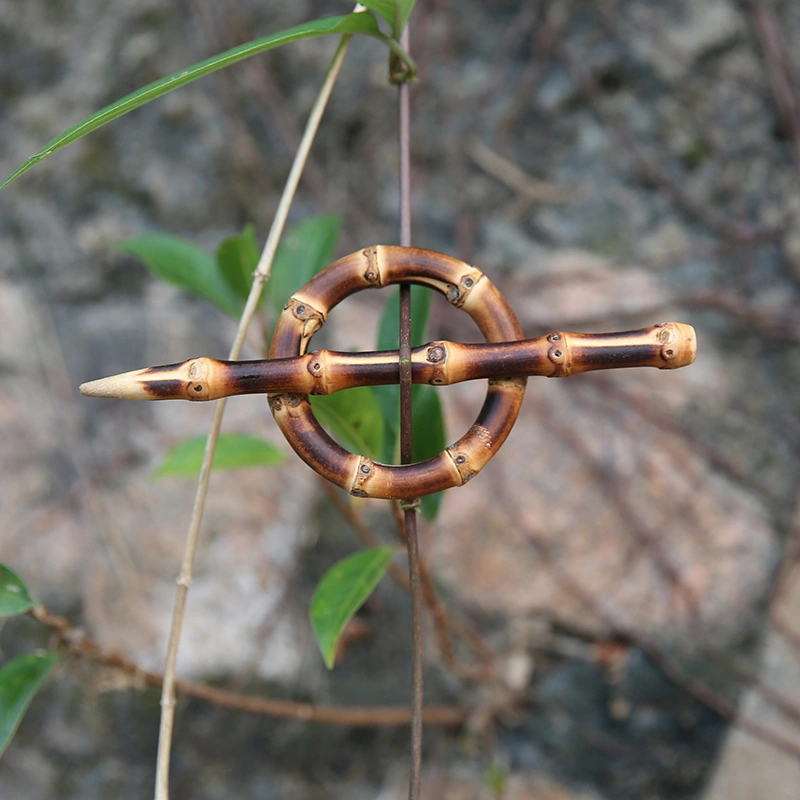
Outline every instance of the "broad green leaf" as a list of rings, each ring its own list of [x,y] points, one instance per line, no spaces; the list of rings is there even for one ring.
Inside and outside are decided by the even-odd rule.
[[[338,240],[341,218],[337,213],[313,216],[292,228],[283,238],[274,259],[271,275],[266,290],[270,297],[276,316],[280,314],[289,298],[309,280],[331,262]]]
[[[429,316],[433,294],[433,290],[421,285],[414,284],[411,288],[411,346],[415,347],[425,343],[425,333]],[[379,325],[377,346],[379,350],[396,350],[399,346],[399,289],[395,289],[390,296],[384,308]]]
[[[343,628],[370,595],[388,568],[394,553],[394,549],[385,547],[361,551],[340,561],[328,570],[318,585],[311,602],[310,617],[318,643],[327,667],[331,669],[334,665],[337,647]]]
[[[30,595],[27,587],[21,578],[7,566],[0,564],[0,617],[22,614],[37,603]]]
[[[134,256],[143,262],[155,276],[178,287],[208,299],[234,318],[239,318],[243,303],[222,276],[214,259],[202,250],[180,238],[165,234],[149,234],[125,240],[117,245],[118,249]]]
[[[221,434],[217,442],[212,469],[221,470],[260,466],[276,465],[283,462],[283,454],[272,444],[264,440],[245,434]],[[203,459],[206,441],[206,436],[199,436],[180,443],[169,451],[161,464],[153,473],[158,477],[173,476],[191,478],[199,475]]]
[[[223,240],[217,250],[216,257],[218,268],[228,286],[243,303],[247,300],[253,280],[253,276],[259,261],[259,252],[253,226],[248,225],[241,234],[233,235]]]
[[[5,664],[0,670],[0,757],[6,749],[22,719],[31,701],[58,660],[56,653],[34,653],[19,657]]]
[[[432,386],[424,385],[415,385],[412,391],[413,412],[412,420],[413,445],[412,450],[414,462],[423,461],[436,456],[447,447],[444,416],[439,395],[439,390]],[[437,517],[443,494],[442,492],[421,497],[421,512],[428,521],[432,521]]]
[[[27,161],[1,185],[2,189],[31,168],[58,150],[106,124],[145,104],[201,77],[255,55],[285,44],[312,37],[330,34],[364,34],[380,39],[399,57],[405,61],[413,73],[413,61],[402,50],[397,42],[381,32],[372,13],[362,11],[346,15],[311,21],[283,31],[260,38],[226,51],[152,83],[111,104],[83,120],[55,138]]]
[[[399,432],[399,419],[400,397],[399,385],[375,386],[374,390],[384,416],[385,426],[384,448],[382,460],[391,463],[395,458],[395,453]],[[432,290],[419,285],[411,285],[411,347],[423,344],[433,295]],[[377,346],[377,350],[397,350],[399,346],[399,290],[395,290],[389,298],[383,311],[379,325]]]
[[[356,453],[377,461],[381,459],[384,441],[384,426],[383,415],[372,387],[364,386],[349,389],[324,396],[310,396],[312,408],[319,421],[329,428],[334,437],[344,446]]]

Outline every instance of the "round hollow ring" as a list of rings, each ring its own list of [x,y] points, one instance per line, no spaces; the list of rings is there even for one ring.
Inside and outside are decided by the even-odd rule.
[[[282,393],[268,394],[269,403],[277,424],[296,453],[319,474],[355,496],[407,500],[464,484],[484,467],[505,441],[519,413],[527,378],[511,377],[489,380],[487,395],[476,421],[465,436],[432,459],[407,465],[386,465],[347,451],[337,444],[317,422],[306,395]],[[399,283],[418,283],[442,292],[453,305],[466,311],[475,321],[488,343],[523,339],[519,321],[501,293],[481,271],[454,258],[434,251],[394,246],[372,246],[345,257],[324,269],[289,299],[278,321],[269,354],[271,359],[305,355],[312,335],[322,327],[330,310],[349,295],[366,288],[377,288]]]

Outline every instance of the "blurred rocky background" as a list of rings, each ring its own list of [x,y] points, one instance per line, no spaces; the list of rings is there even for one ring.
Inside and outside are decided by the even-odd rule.
[[[427,701],[466,706],[469,723],[456,733],[431,728],[425,736],[425,798],[640,800],[795,798],[800,780],[800,595],[796,581],[800,295],[800,5],[790,0],[420,0],[410,29],[421,78],[412,91],[414,240],[481,266],[505,292],[530,337],[553,330],[623,330],[675,318],[697,327],[701,354],[690,369],[584,375],[564,381],[531,380],[521,418],[507,444],[480,477],[448,495],[423,544],[441,597],[455,619],[477,631],[496,659],[496,678],[484,683],[453,674],[427,628]],[[209,250],[250,222],[264,239],[296,142],[336,42],[314,39],[255,58],[177,91],[68,147],[0,193],[0,558],[26,578],[36,596],[111,651],[158,673],[162,668],[174,588],[194,491],[192,481],[154,479],[151,472],[169,445],[207,430],[213,408],[204,405],[115,403],[78,397],[78,384],[103,375],[203,355],[225,357],[233,325],[211,306],[155,281],[114,243],[148,231],[178,234]],[[316,477],[286,449],[285,467],[214,475],[179,663],[179,674],[257,694],[339,705],[397,704],[409,699],[408,600],[388,579],[360,615],[335,671],[325,672],[307,621],[308,598],[326,567],[360,544]],[[0,0],[0,171],[4,178],[61,130],[140,86],[234,45],[350,6],[342,2]],[[407,730],[350,728],[262,718],[180,698],[172,768],[174,797],[401,798],[406,792]],[[63,663],[36,700],[0,766],[0,796],[37,800],[147,797],[153,788],[159,693],[76,658]],[[339,253],[397,240],[395,97],[381,43],[357,39],[351,47],[293,211],[293,221],[333,209],[344,217]],[[329,343],[371,350],[382,298],[376,293],[349,300],[333,315]],[[283,445],[262,397],[231,401],[224,429],[257,433]],[[449,440],[462,436],[481,404],[482,385],[445,389]],[[0,660],[49,644],[33,621],[17,618],[0,630]],[[474,342],[478,334],[461,313],[437,302],[429,336]],[[391,515],[377,502],[351,508],[384,542],[396,541]],[[469,663],[472,653],[457,644],[455,657]]]

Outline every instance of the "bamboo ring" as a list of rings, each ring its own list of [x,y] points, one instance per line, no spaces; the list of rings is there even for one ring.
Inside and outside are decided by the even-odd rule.
[[[477,419],[466,435],[433,459],[406,465],[387,465],[351,453],[339,446],[317,422],[306,394],[272,393],[267,395],[274,418],[292,448],[314,471],[355,496],[391,499],[414,498],[462,485],[475,476],[501,447],[517,418],[526,386],[527,377],[490,378],[486,399]],[[453,305],[466,311],[475,321],[487,342],[515,341],[524,338],[518,320],[502,294],[481,271],[447,255],[428,250],[390,246],[372,246],[345,257],[324,269],[289,299],[279,319],[270,349],[270,359],[304,356],[312,336],[323,326],[331,309],[348,296],[363,289],[408,282],[421,284],[442,292]],[[433,365],[441,354],[431,346],[426,357]]]

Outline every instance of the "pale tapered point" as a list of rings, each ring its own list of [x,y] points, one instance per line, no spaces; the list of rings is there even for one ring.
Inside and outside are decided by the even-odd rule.
[[[142,379],[142,370],[137,370],[108,377],[81,384],[79,388],[82,395],[94,397],[136,400],[148,400],[153,399],[150,391],[148,391],[146,383]]]

